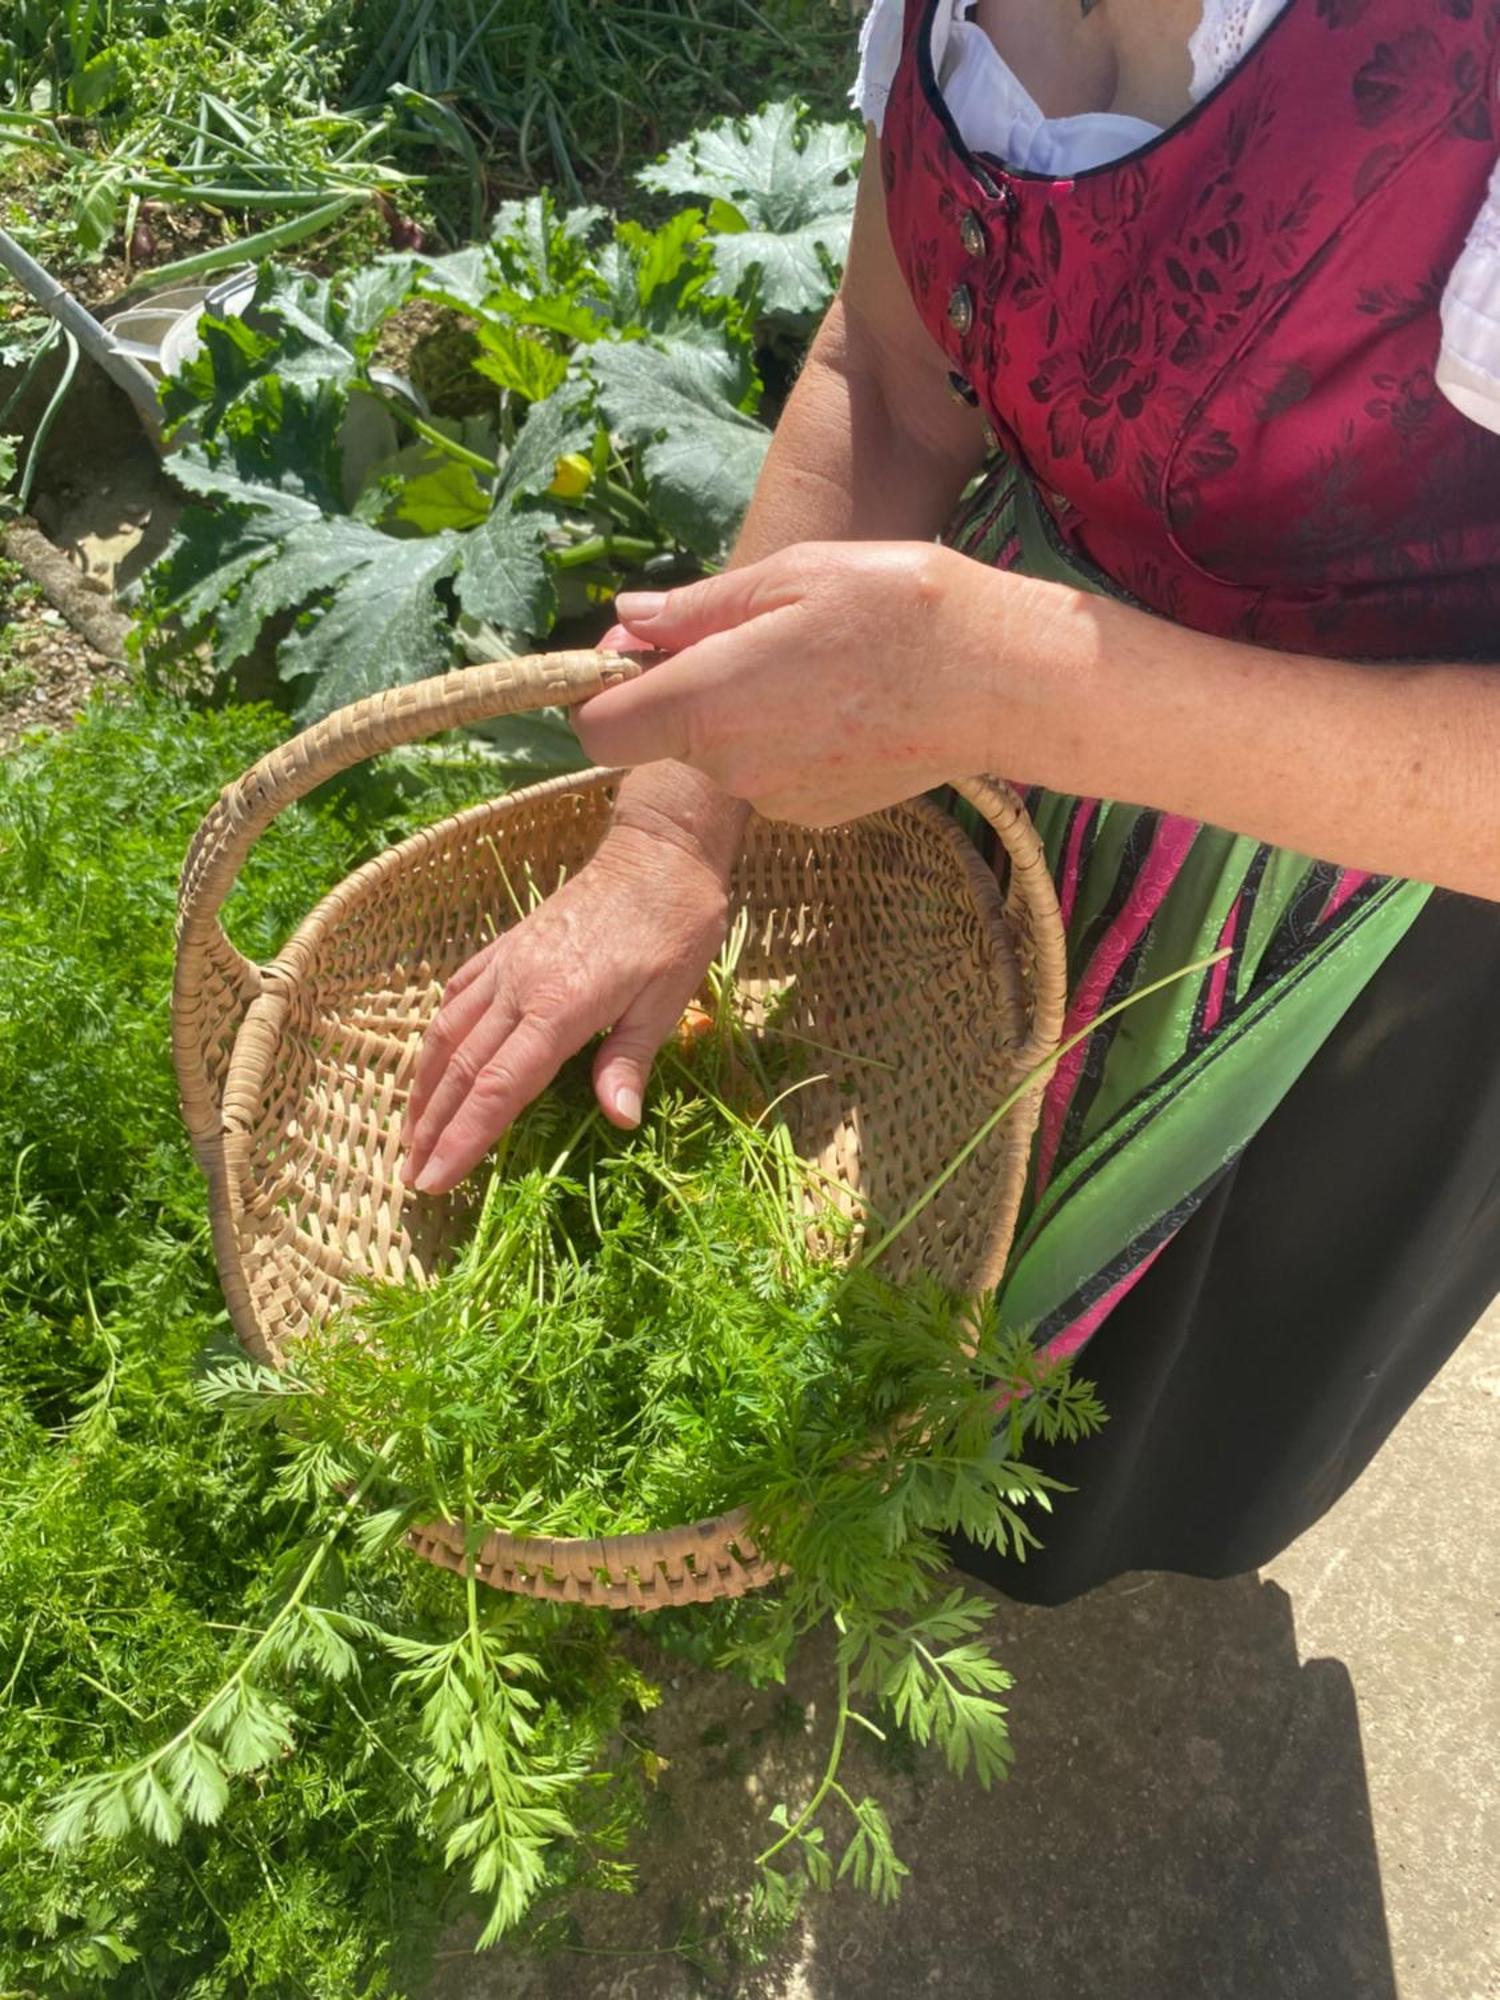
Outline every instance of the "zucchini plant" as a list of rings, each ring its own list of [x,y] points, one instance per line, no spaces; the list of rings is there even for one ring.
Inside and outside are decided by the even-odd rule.
[[[702,132],[645,176],[654,190],[707,196],[654,228],[589,207],[560,211],[546,193],[500,207],[489,240],[440,259],[395,254],[340,282],[266,271],[249,317],[205,323],[203,351],[165,391],[180,446],[170,462],[190,501],[175,541],[145,581],[141,628],[147,655],[160,665],[207,638],[220,671],[230,670],[266,637],[293,713],[304,722],[377,688],[436,672],[460,659],[536,648],[561,618],[595,618],[624,578],[712,566],[725,556],[769,443],[760,361],[778,341],[801,340],[832,293],[847,238],[858,147],[853,128],[816,126],[793,104]],[[395,379],[386,364],[404,343],[410,382]]]

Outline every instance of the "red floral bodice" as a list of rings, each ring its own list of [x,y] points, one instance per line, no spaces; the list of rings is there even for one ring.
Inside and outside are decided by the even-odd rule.
[[[923,320],[948,355],[956,392],[979,402],[1003,444],[1031,474],[1050,518],[1069,547],[1150,608],[1197,629],[1351,658],[1500,658],[1500,439],[1451,407],[1435,385],[1441,292],[1496,161],[1492,110],[1500,67],[1500,0],[1293,0],[1224,83],[1156,141],[1119,161],[1059,182],[966,150],[942,101],[930,62],[931,0],[906,0],[905,49],[885,118],[881,151],[891,237]]]

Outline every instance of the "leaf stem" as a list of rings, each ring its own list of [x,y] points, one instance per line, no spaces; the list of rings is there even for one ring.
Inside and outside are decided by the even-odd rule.
[[[606,475],[600,483],[602,494],[616,514],[627,518],[646,534],[654,533],[656,523],[649,508],[627,485]]]
[[[613,556],[629,562],[643,562],[669,551],[659,544],[636,537],[613,535],[596,535],[553,554],[550,559],[553,567],[563,570],[584,567],[596,561]]]
[[[853,1261],[864,1269],[874,1264],[926,1209],[1015,1106],[1054,1072],[1058,1064],[1073,1050],[1090,1038],[1102,1025],[1161,990],[1221,962],[1230,955],[1226,948],[1189,964],[1135,992],[1106,1009],[1034,1067],[985,1120],[909,1208],[873,1246]]]
[[[849,1666],[841,1651],[837,1666],[838,1715],[829,1755],[822,1779],[803,1811],[778,1840],[756,1857],[753,1865],[757,1868],[764,1866],[800,1834],[802,1830],[815,1815],[830,1791],[836,1788],[836,1776],[840,1765],[850,1711],[849,1701],[850,1681]]]
[[[496,1757],[495,1738],[489,1707],[489,1675],[485,1660],[478,1606],[477,1549],[469,1548],[465,1565],[466,1633],[473,1683],[473,1699],[497,1834],[503,1835],[511,1793]],[[471,1537],[475,1503],[472,1442],[466,1439],[463,1447],[466,1512]]]
[[[442,431],[424,421],[406,402],[368,381],[362,381],[360,387],[421,438],[443,454],[478,474],[493,480],[500,477],[501,467],[445,435]]]

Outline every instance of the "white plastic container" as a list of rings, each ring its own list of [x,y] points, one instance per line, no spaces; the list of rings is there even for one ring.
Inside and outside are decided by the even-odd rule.
[[[256,281],[255,267],[246,264],[209,283],[173,286],[109,317],[104,322],[123,351],[137,359],[157,378],[173,375],[202,349],[197,325],[206,311],[225,318],[243,315],[253,297]]]

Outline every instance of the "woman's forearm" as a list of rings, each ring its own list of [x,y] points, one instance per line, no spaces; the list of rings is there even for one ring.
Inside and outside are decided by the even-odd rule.
[[[895,385],[890,363],[882,357],[860,314],[838,298],[825,318],[777,427],[729,567],[741,567],[798,542],[928,540],[938,536],[983,458],[983,431],[976,413],[951,402],[930,377]]]
[[[890,408],[877,355],[864,353],[860,320],[836,298],[816,338],[782,415],[728,567],[742,567],[797,542],[927,540],[938,535],[983,456],[982,432],[972,412],[934,402],[930,384],[918,385],[904,410]],[[687,838],[718,865],[727,866],[738,848],[749,809],[682,764],[660,763],[639,767],[622,783],[615,823]]]
[[[1002,640],[989,668],[996,693],[988,736],[992,766],[1050,788],[1158,807],[1339,864],[1404,876],[1500,901],[1500,673],[1486,665],[1355,665],[1208,637],[1090,594],[965,565],[964,592],[974,598],[973,626]]]

